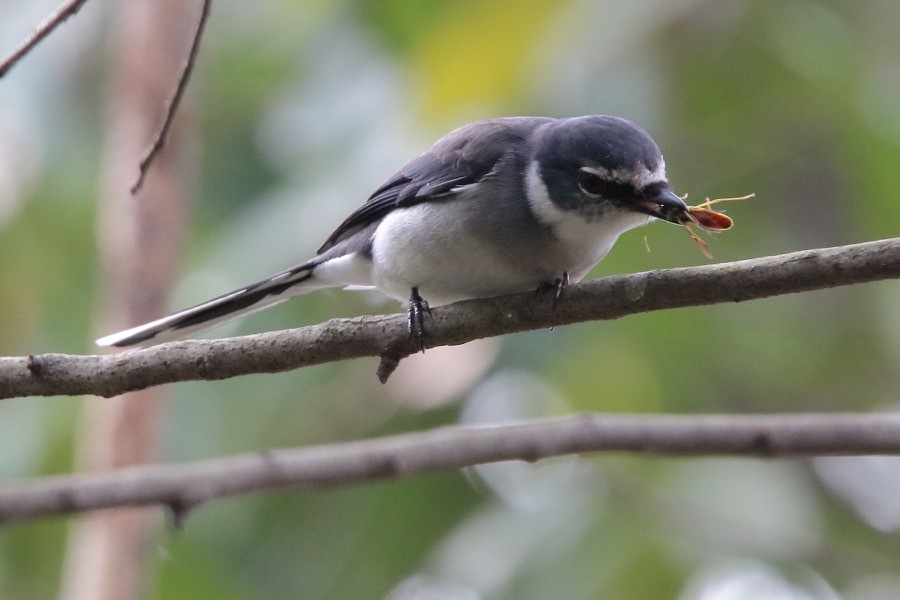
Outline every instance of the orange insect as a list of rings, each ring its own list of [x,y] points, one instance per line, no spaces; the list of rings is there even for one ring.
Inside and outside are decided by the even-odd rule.
[[[730,229],[733,225],[733,220],[723,213],[708,209],[712,205],[720,202],[745,200],[755,197],[755,193],[740,197],[709,199],[697,206],[689,206],[688,210],[676,216],[676,221],[683,226],[707,258],[714,258],[707,244],[691,229],[691,225],[696,225],[705,231],[715,233]]]

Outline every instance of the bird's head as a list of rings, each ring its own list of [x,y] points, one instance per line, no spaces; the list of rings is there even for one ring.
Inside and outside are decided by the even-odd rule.
[[[616,117],[595,115],[561,120],[550,123],[537,132],[532,160],[528,174],[528,193],[539,218],[548,217],[557,211],[589,221],[617,219],[625,230],[646,223],[648,216],[679,224],[689,207],[670,188],[661,151],[650,135],[632,122]],[[551,205],[542,206],[534,198],[541,196]]]

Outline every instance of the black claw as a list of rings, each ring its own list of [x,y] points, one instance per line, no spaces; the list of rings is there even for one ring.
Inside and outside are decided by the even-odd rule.
[[[410,337],[416,340],[422,352],[425,352],[425,315],[432,316],[432,312],[427,301],[423,299],[420,295],[417,287],[412,287],[408,308],[408,328]]]

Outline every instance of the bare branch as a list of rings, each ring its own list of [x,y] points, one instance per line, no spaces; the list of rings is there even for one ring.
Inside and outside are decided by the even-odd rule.
[[[163,505],[170,507],[180,521],[190,509],[213,499],[280,488],[319,489],[369,481],[406,477],[507,460],[533,461],[557,455],[586,452],[642,452],[660,455],[720,455],[777,458],[821,455],[900,454],[900,416],[844,414],[714,415],[652,415],[644,416],[584,414],[557,419],[535,420],[489,427],[450,427],[371,440],[303,448],[273,450],[178,465],[137,466],[104,473],[55,476],[20,483],[6,482],[0,490],[0,523],[121,506]]]
[[[86,0],[70,0],[62,5],[41,23],[36,28],[27,38],[0,63],[0,77],[2,77],[59,25],[78,12]]]
[[[209,15],[212,0],[203,0],[201,12],[192,40],[188,55],[183,65],[179,79],[173,94],[166,107],[163,121],[156,133],[153,142],[148,148],[139,164],[139,174],[137,179],[130,189],[131,193],[135,194],[141,189],[148,170],[154,159],[164,146],[176,112],[182,98],[195,63],[200,43]]]
[[[547,298],[529,293],[469,301],[434,309],[427,331],[426,346],[455,345],[482,338],[591,320],[608,320],[648,311],[740,301],[900,277],[900,238],[833,248],[811,250],[736,262],[608,277],[565,288],[562,299],[554,310]],[[252,373],[279,372],[343,359],[378,356],[390,364],[418,351],[418,344],[407,336],[405,315],[387,315],[335,320],[307,327],[235,338],[176,342],[109,355],[71,355],[53,354],[0,358],[0,398],[34,395],[90,395],[113,396],[128,391],[179,381],[223,379]]]

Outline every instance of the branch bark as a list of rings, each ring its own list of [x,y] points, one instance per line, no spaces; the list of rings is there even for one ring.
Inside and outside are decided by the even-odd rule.
[[[30,35],[0,63],[0,77],[2,77],[54,30],[61,24],[80,10],[87,0],[68,0],[36,27]]]
[[[138,177],[131,187],[131,193],[136,194],[143,186],[149,167],[166,143],[171,128],[174,121],[175,114],[183,96],[194,67],[199,49],[200,42],[205,29],[211,7],[212,0],[203,0],[201,11],[192,39],[188,54],[181,68],[179,78],[171,97],[166,105],[164,117],[153,137],[153,141],[145,152],[138,165],[139,171]]]
[[[608,320],[648,311],[754,299],[900,277],[900,237],[840,247],[810,250],[736,262],[608,277],[567,287],[555,311],[550,309],[550,301],[530,293],[469,301],[435,309],[427,325],[427,346],[455,345],[481,338],[593,320]],[[380,355],[383,379],[390,374],[390,367],[419,349],[416,343],[408,338],[405,315],[384,315],[334,320],[303,328],[219,340],[183,341],[108,355],[72,355],[52,354],[0,358],[0,398],[34,395],[65,395],[92,394],[109,397],[128,391],[179,381],[224,379],[246,374],[279,372],[339,360]]]
[[[825,414],[628,416],[622,415],[585,414],[556,419],[545,419],[485,427],[454,426],[371,440],[303,448],[273,450],[178,465],[137,466],[104,473],[55,476],[20,483],[6,482],[0,490],[0,524],[40,517],[126,506],[165,505],[171,509],[177,525],[189,510],[214,499],[280,488],[311,490],[376,480],[400,478],[507,460],[535,461],[557,455],[587,452],[642,452],[660,455],[721,455],[778,458],[822,455],[900,454],[900,415]]]

